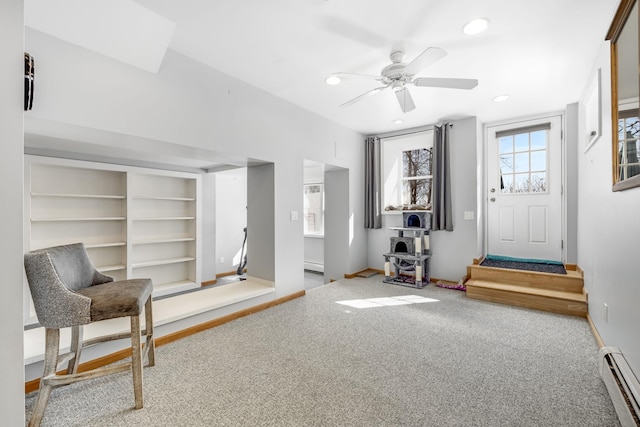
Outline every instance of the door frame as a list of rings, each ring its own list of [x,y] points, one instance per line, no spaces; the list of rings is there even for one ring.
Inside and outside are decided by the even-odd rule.
[[[488,145],[490,140],[489,135],[489,128],[497,126],[510,125],[514,125],[514,128],[521,124],[525,126],[529,121],[558,117],[560,118],[561,126],[560,151],[561,158],[560,162],[561,192],[560,199],[561,209],[561,238],[563,242],[561,252],[562,262],[567,263],[567,226],[566,219],[567,205],[566,207],[567,199],[565,190],[567,187],[567,157],[566,148],[568,144],[566,143],[567,133],[567,119],[565,111],[561,111],[529,116],[520,117],[485,123],[483,127],[482,152],[482,187],[480,193],[480,198],[483,218],[482,225],[482,252],[480,259],[487,255],[488,251],[489,231],[489,219],[488,214],[489,202],[488,179]]]

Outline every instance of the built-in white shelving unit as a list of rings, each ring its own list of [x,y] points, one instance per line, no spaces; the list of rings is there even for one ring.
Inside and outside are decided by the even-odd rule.
[[[197,264],[199,251],[198,230],[198,204],[200,189],[200,176],[195,174],[35,156],[25,156],[25,251],[51,246],[79,242],[85,243],[92,261],[98,270],[119,280],[130,278],[150,277],[154,283],[154,296],[166,295],[201,286]],[[35,316],[28,292],[25,288],[25,322],[33,321]]]
[[[191,288],[196,282],[196,247],[198,183],[196,179],[183,176],[133,173],[129,177],[130,196],[131,260],[131,277],[151,277],[155,285],[154,295],[163,295]]]

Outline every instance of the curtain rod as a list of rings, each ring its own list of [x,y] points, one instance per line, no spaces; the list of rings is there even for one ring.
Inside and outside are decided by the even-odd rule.
[[[403,130],[389,132],[378,134],[369,135],[366,137],[377,137],[381,139],[386,139],[405,136],[432,131],[433,131],[434,127],[440,125],[428,125],[428,126]],[[455,125],[453,123],[449,123],[449,127],[451,128]]]

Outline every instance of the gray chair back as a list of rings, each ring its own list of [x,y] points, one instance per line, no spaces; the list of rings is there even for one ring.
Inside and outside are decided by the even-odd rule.
[[[102,275],[96,270],[88,256],[83,243],[72,244],[41,249],[29,252],[24,257],[25,270],[36,313],[40,324],[47,328],[61,328],[90,323],[90,311],[91,299],[76,293],[75,291],[112,280],[107,276]]]

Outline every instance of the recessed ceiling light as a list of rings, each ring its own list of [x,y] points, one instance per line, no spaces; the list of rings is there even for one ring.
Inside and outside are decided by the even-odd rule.
[[[469,35],[473,35],[478,34],[484,31],[488,28],[489,20],[485,18],[479,18],[472,20],[465,24],[462,30],[464,34]]]
[[[402,124],[403,122],[403,120],[401,119],[396,119],[391,123],[396,124]]]
[[[508,98],[509,100],[509,95],[500,95],[493,98],[494,103],[495,102],[502,102],[507,100]]]
[[[333,74],[325,79],[325,83],[329,85],[337,85],[341,83],[341,79]]]

